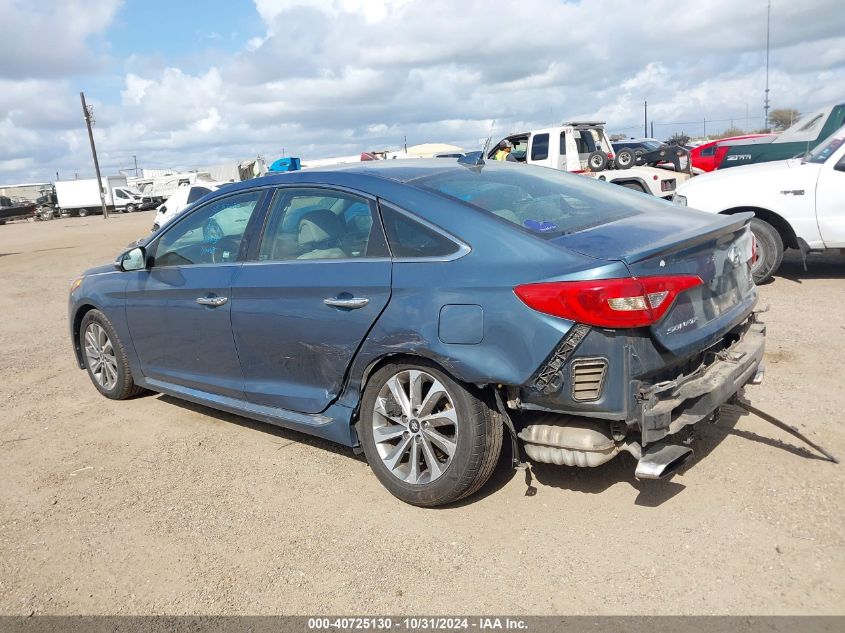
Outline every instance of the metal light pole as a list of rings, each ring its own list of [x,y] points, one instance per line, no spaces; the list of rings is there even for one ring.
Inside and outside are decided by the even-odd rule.
[[[138,168],[137,159],[136,155],[133,155],[134,164],[134,168],[136,179],[138,176]]]
[[[644,101],[644,137],[648,137],[648,122],[647,105],[647,101],[648,100]]]
[[[764,126],[768,131],[769,127],[769,111],[770,107],[769,100],[769,68],[770,46],[770,17],[771,1],[767,1],[767,20],[766,43],[766,81],[764,105]]]
[[[96,151],[92,128],[92,110],[87,106],[84,93],[80,92],[81,101],[84,119],[86,123],[94,164],[98,184],[99,192],[104,219],[108,219],[108,210],[105,201],[105,195],[103,190],[100,170]]]

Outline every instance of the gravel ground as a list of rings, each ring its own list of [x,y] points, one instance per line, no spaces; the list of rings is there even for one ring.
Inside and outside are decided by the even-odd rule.
[[[67,330],[66,298],[71,279],[84,268],[112,260],[122,247],[148,230],[153,215],[141,212],[130,216],[71,218],[44,223],[15,223],[0,227],[1,314],[0,395],[0,614],[236,614],[400,613],[643,614],[845,614],[844,468],[824,461],[791,436],[751,415],[727,417],[702,429],[693,464],[669,482],[637,482],[633,477],[633,460],[626,455],[591,471],[540,465],[535,468],[537,495],[527,497],[524,479],[502,464],[483,492],[460,506],[421,510],[396,501],[379,484],[363,460],[340,446],[155,394],[120,403],[101,398],[73,361]],[[769,332],[766,382],[747,391],[753,404],[792,423],[837,456],[845,457],[842,417],[845,393],[840,360],[845,354],[845,256],[812,257],[809,273],[791,256],[777,279],[761,289]]]

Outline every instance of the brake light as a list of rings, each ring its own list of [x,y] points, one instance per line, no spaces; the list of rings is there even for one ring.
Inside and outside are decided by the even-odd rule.
[[[699,276],[689,275],[671,276],[661,276],[527,284],[516,287],[513,292],[527,305],[537,311],[589,325],[610,328],[630,328],[654,325],[664,316],[680,293],[703,283]]]

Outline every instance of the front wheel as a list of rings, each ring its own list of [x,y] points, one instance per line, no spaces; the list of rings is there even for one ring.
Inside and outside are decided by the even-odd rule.
[[[754,217],[750,224],[752,232],[756,240],[757,250],[757,259],[752,265],[752,275],[756,284],[761,284],[769,281],[782,262],[784,250],[783,241],[777,230],[771,225],[763,220]]]
[[[394,496],[410,504],[421,506],[435,506],[451,503],[474,493],[484,485],[494,470],[502,447],[503,429],[501,417],[476,395],[452,379],[433,364],[421,360],[416,363],[388,364],[369,379],[362,401],[358,432],[367,460],[378,479]]]
[[[85,314],[80,325],[79,337],[84,354],[86,368],[92,382],[101,394],[111,399],[120,400],[127,399],[136,395],[142,391],[133,381],[126,352],[109,320],[101,311],[94,309]]]
[[[89,214],[90,213],[88,209],[83,208],[78,211],[78,216],[81,217],[87,217]]]
[[[136,206],[133,204],[127,204],[125,208],[125,212],[128,213],[132,213],[136,211]]]

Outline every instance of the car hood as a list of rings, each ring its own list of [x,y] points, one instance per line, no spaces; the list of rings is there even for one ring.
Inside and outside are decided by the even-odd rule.
[[[114,272],[120,272],[115,268],[115,264],[106,264],[85,270],[82,276],[85,277],[107,273]]]
[[[799,159],[790,159],[782,161],[775,161],[741,166],[723,170],[718,170],[689,179],[678,187],[677,193],[685,196],[698,189],[708,189],[712,187],[720,187],[730,184],[744,184],[761,181],[769,181],[786,176],[801,168],[808,166]]]

